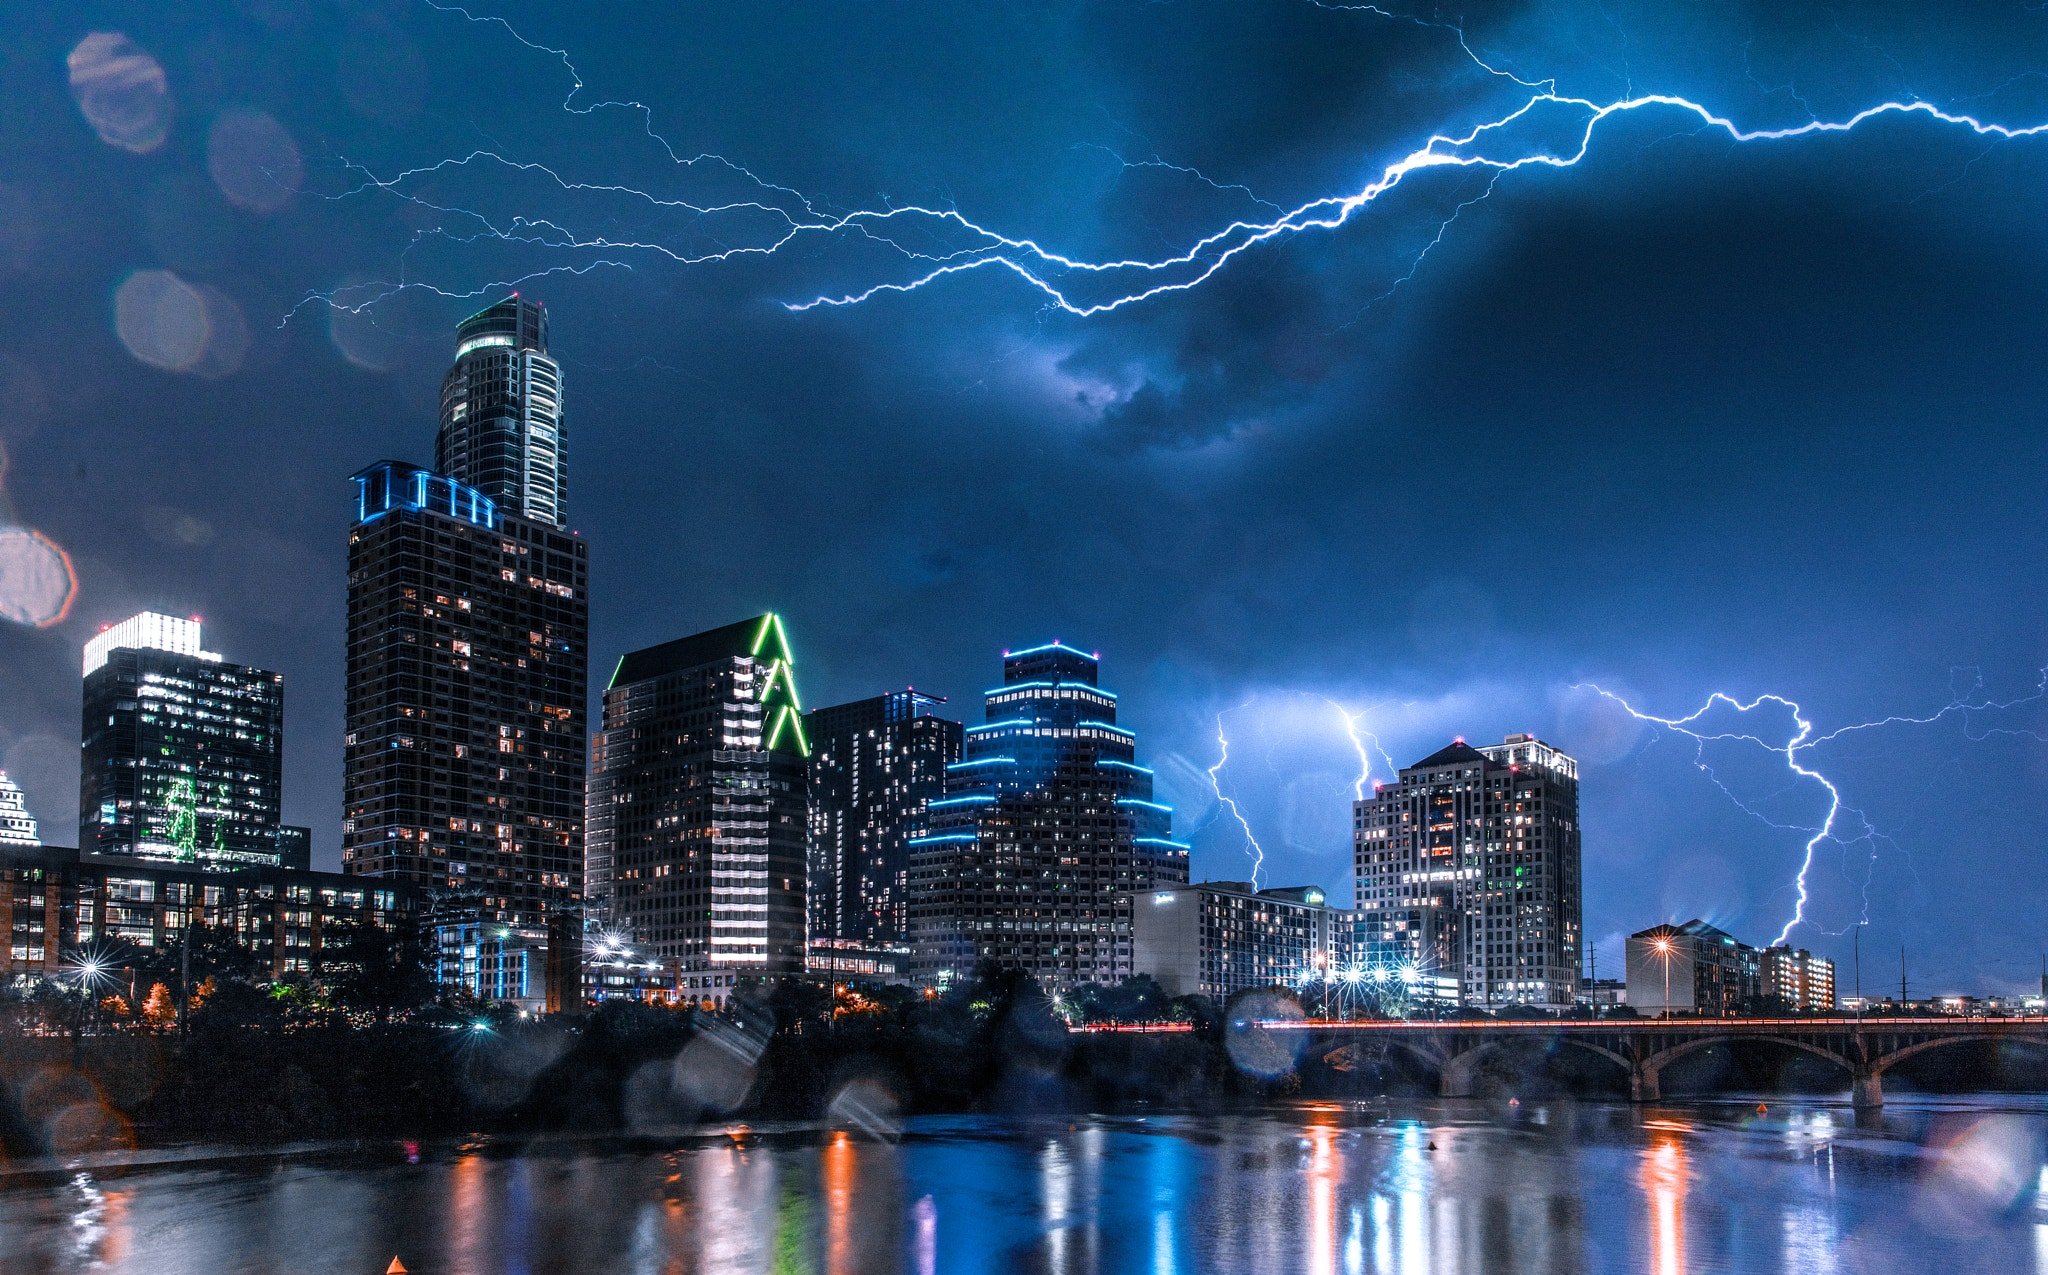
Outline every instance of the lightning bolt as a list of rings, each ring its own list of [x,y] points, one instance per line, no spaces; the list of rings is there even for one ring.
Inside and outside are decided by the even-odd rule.
[[[1364,800],[1366,786],[1370,781],[1372,773],[1372,758],[1367,749],[1367,742],[1385,763],[1390,776],[1397,771],[1398,767],[1382,745],[1376,734],[1361,727],[1360,722],[1376,705],[1354,713],[1337,701],[1326,696],[1325,700],[1343,721],[1345,733],[1358,757],[1360,769],[1354,784],[1354,800]]]
[[[1221,784],[1220,774],[1229,759],[1229,741],[1225,724],[1226,713],[1218,712],[1216,719],[1219,758],[1207,771],[1212,788],[1221,804],[1228,809],[1242,831],[1253,857],[1250,879],[1253,889],[1257,889],[1265,858],[1265,853],[1250,824],[1236,801],[1225,792]],[[1249,699],[1238,710],[1249,704]]]
[[[1459,203],[1385,296],[1410,278],[1464,210],[1489,195],[1502,176],[1528,169],[1570,169],[1587,157],[1603,124],[1638,113],[1671,112],[1739,144],[1762,143],[1847,133],[1883,116],[1916,119],[1996,140],[2031,138],[2048,131],[2048,122],[2016,125],[1987,120],[1919,98],[1883,101],[1841,118],[1810,118],[1783,127],[1750,127],[1702,102],[1674,93],[1637,93],[1606,100],[1560,92],[1554,79],[1533,79],[1502,69],[1475,50],[1459,26],[1364,4],[1313,3],[1450,33],[1470,64],[1512,91],[1510,102],[1474,126],[1439,132],[1379,168],[1377,175],[1354,190],[1323,195],[1265,215],[1236,219],[1162,256],[1089,258],[1058,250],[1031,236],[1001,231],[949,207],[907,204],[841,211],[715,153],[686,154],[656,130],[651,106],[628,98],[584,103],[585,81],[566,50],[528,39],[504,19],[438,0],[424,0],[437,12],[501,28],[523,47],[558,61],[572,83],[561,109],[581,117],[614,110],[631,113],[672,164],[690,175],[724,174],[745,184],[749,197],[712,200],[666,198],[623,184],[574,181],[547,166],[485,150],[381,178],[344,159],[363,180],[334,199],[373,193],[390,195],[470,226],[466,234],[445,226],[415,232],[414,244],[435,237],[462,243],[489,238],[559,252],[610,253],[591,265],[630,268],[623,257],[637,254],[688,265],[772,256],[801,238],[846,238],[877,245],[915,267],[908,276],[782,302],[790,313],[862,304],[885,294],[911,293],[953,276],[994,270],[1020,282],[1048,307],[1084,319],[1197,288],[1243,254],[1301,233],[1338,231],[1418,176],[1441,170],[1486,172],[1484,191]],[[494,219],[474,210],[434,203],[410,188],[429,175],[472,164],[493,165],[555,183],[563,192],[618,196],[688,215],[704,242],[695,248],[655,237],[626,239],[580,232],[547,218]],[[364,291],[372,305],[397,291],[419,288],[445,295],[473,295],[484,288],[452,293],[423,280],[402,278]],[[1156,159],[1126,167],[1156,166],[1185,172],[1221,190],[1250,190]],[[1569,144],[1549,146],[1516,135],[1536,128],[1561,130]],[[305,300],[334,302],[317,292]]]
[[[1716,690],[1695,711],[1680,717],[1665,717],[1640,710],[1623,697],[1594,683],[1573,684],[1572,689],[1591,690],[1636,718],[1695,740],[1695,764],[1740,808],[1770,826],[1809,831],[1793,883],[1795,899],[1792,914],[1771,944],[1782,945],[1801,924],[1811,924],[1805,912],[1810,901],[1809,874],[1820,845],[1832,841],[1845,847],[1856,842],[1887,840],[1861,812],[1845,805],[1839,784],[1801,758],[1814,748],[1852,733],[1892,726],[1925,726],[1957,714],[1963,717],[1966,738],[1977,741],[1996,735],[2020,736],[2048,742],[2048,738],[2032,730],[2005,728],[1973,729],[1970,714],[2008,710],[2048,698],[2048,667],[2042,668],[2033,693],[2006,701],[1974,699],[1956,691],[1952,674],[1950,702],[1931,713],[1919,716],[1899,714],[1847,725],[1820,735],[1797,701],[1775,694],[1761,694],[1747,701]],[[1715,774],[1705,757],[1706,744],[1723,741],[1746,743],[1783,758],[1794,779],[1817,784],[1827,797],[1826,812],[1818,826],[1788,825],[1769,820],[1738,797]],[[1782,744],[1747,730],[1706,728],[1702,721],[1719,706],[1744,717],[1765,706],[1784,709],[1795,728]],[[1855,817],[1863,830],[1846,841],[1836,834],[1837,822],[1844,813]],[[1982,674],[1972,669],[1972,692],[1982,692]],[[1868,922],[1868,877],[1866,873],[1863,921]]]

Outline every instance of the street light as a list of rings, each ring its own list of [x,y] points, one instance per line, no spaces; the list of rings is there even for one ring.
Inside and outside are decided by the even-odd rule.
[[[1669,936],[1661,936],[1652,941],[1651,946],[1655,952],[1661,956],[1663,962],[1664,982],[1664,991],[1661,1016],[1667,1018],[1671,1015],[1670,996],[1670,962],[1676,946]]]

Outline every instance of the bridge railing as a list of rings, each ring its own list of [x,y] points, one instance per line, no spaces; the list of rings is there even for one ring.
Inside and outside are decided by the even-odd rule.
[[[1798,1017],[1766,1017],[1516,1020],[1470,1019],[1441,1020],[1295,1019],[1267,1019],[1245,1020],[1268,1030],[1462,1031],[1548,1033],[1563,1031],[1608,1032],[1663,1032],[1741,1029],[1805,1030],[1935,1028],[1969,1031],[1990,1027],[2020,1027],[2048,1031],[2048,1017],[1870,1016],[1837,1015]]]

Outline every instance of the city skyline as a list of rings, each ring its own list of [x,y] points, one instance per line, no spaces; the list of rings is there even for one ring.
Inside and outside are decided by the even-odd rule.
[[[314,827],[316,863],[334,867],[342,727],[338,540],[348,475],[383,454],[427,465],[450,331],[503,293],[492,284],[555,271],[516,286],[551,305],[550,352],[572,394],[571,524],[594,547],[592,662],[771,608],[794,618],[809,698],[835,704],[909,684],[969,703],[994,650],[1063,635],[1113,659],[1200,876],[1246,877],[1255,855],[1209,785],[1221,715],[1231,759],[1216,771],[1284,881],[1319,881],[1341,899],[1348,873],[1347,811],[1362,752],[1378,778],[1461,735],[1530,731],[1581,758],[1585,777],[1588,940],[1604,971],[1624,936],[1658,919],[1698,918],[1768,941],[1792,915],[1810,827],[1826,795],[1785,760],[1632,719],[1590,684],[1677,722],[1717,693],[1787,696],[1814,733],[1900,716],[1934,717],[1946,704],[2025,701],[2013,708],[1850,732],[1800,755],[1839,784],[1848,813],[1811,876],[1811,919],[1790,940],[1843,959],[1867,900],[1869,942],[1962,989],[2031,986],[2048,889],[2029,813],[2047,794],[2034,351],[2048,338],[2037,296],[2032,180],[2044,142],[1991,140],[1913,118],[1767,149],[1694,134],[1676,115],[1615,120],[1570,173],[1516,173],[1460,214],[1409,278],[1418,251],[1476,186],[1405,183],[1348,229],[1271,243],[1197,289],[1090,319],[1036,313],[1023,283],[985,270],[858,307],[793,313],[782,305],[876,277],[830,254],[690,264],[479,237],[426,204],[552,220],[589,237],[676,244],[683,218],[467,157],[481,129],[511,158],[701,206],[759,192],[732,167],[674,164],[630,106],[642,101],[680,158],[715,152],[821,206],[950,204],[1055,246],[1148,253],[1240,215],[1355,184],[1438,129],[1471,126],[1520,89],[1485,75],[1449,31],[1358,12],[1193,6],[1052,20],[814,16],[858,67],[732,85],[718,66],[649,63],[645,48],[781,47],[771,23],[725,13],[685,40],[669,16],[637,31],[506,10],[514,31],[430,6],[281,27],[226,5],[104,19],[164,70],[162,133],[120,141],[66,67],[81,33],[33,19],[10,88],[1,268],[39,300],[0,318],[7,520],[46,534],[74,559],[80,593],[67,619],[43,630],[0,625],[0,765],[26,790],[47,841],[70,842],[77,650],[96,627],[144,610],[204,614],[216,645],[287,677],[285,821]],[[2024,17],[1931,27],[1922,13],[1873,9],[1839,33],[1749,15],[1680,20],[1644,7],[1617,22],[1631,48],[1536,5],[1469,27],[1470,48],[1520,76],[1609,101],[1632,80],[1728,111],[1746,129],[1836,118],[1909,94],[2027,126],[2039,84],[2013,78],[2043,51]],[[1932,888],[1925,868],[1969,847],[1992,846],[1995,884]],[[961,51],[907,106],[896,78],[932,30]],[[1745,721],[1775,745],[1795,737],[1791,710],[1767,702]],[[370,304],[403,264],[451,295],[403,290]],[[182,303],[208,315],[209,342],[187,349]],[[743,560],[710,549],[743,523],[756,543]],[[1393,82],[1444,90],[1369,110]],[[1186,83],[1232,83],[1218,100],[1189,100]],[[448,164],[387,190],[367,180]]]

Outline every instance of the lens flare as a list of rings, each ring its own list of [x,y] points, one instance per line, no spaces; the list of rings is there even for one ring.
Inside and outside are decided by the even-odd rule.
[[[160,147],[169,135],[172,113],[167,78],[160,63],[123,34],[97,31],[84,37],[72,50],[67,59],[70,86],[83,116],[105,143],[136,153],[147,153]]]
[[[67,618],[79,590],[74,564],[62,547],[38,531],[19,527],[0,528],[0,618],[24,625],[48,629]]]
[[[299,148],[289,132],[270,115],[254,110],[228,110],[217,117],[209,133],[207,149],[208,172],[229,203],[247,211],[263,214],[275,213],[288,205],[304,181],[304,167]]]

